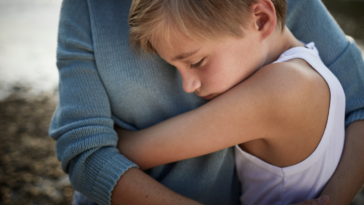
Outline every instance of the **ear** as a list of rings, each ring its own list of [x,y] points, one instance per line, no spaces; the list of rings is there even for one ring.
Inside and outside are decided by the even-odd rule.
[[[269,37],[276,27],[277,21],[277,19],[274,5],[271,0],[258,0],[257,3],[253,4],[251,7],[252,15],[254,22],[254,30],[258,32],[259,32],[261,38],[260,40],[262,41],[268,37]]]

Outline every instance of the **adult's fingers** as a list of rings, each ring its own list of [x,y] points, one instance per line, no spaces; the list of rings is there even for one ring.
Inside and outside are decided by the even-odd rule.
[[[316,199],[310,199],[300,203],[294,204],[291,205],[328,205],[329,201],[329,197],[325,195],[323,196],[322,196]]]

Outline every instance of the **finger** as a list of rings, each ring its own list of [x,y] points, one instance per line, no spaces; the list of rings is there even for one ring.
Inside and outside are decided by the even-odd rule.
[[[320,205],[327,205],[329,202],[329,197],[326,195],[322,195],[324,196],[319,197],[317,200]]]
[[[322,196],[316,199],[310,199],[300,203],[296,204],[293,205],[328,205],[329,201],[329,197],[325,195],[323,196]]]

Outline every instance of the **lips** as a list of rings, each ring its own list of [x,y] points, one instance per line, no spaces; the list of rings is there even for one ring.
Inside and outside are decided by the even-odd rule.
[[[210,99],[214,98],[214,94],[209,94],[211,95],[204,96],[202,97],[206,100],[212,100]]]

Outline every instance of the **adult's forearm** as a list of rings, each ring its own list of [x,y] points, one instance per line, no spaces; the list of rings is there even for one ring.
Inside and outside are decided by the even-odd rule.
[[[324,189],[321,195],[328,195],[330,198],[330,205],[339,205],[350,204],[350,203],[362,185],[364,181],[364,120],[354,122],[349,125],[346,130],[346,136],[344,149],[342,157],[338,166],[334,174]]]
[[[114,188],[112,192],[112,200],[111,198],[112,205],[125,204],[141,205],[148,204],[189,204],[193,205],[199,203],[183,196],[169,189],[160,183],[149,176],[139,169],[135,168],[130,168],[121,176]],[[126,138],[125,135],[130,135],[131,132],[126,131],[115,125],[114,129],[118,133],[119,137],[118,150],[119,148],[120,153],[125,154],[125,148],[123,153],[121,147],[122,143],[120,143],[122,137]],[[138,156],[133,155],[129,155],[130,160],[138,160]],[[129,142],[128,146],[132,146]]]
[[[131,204],[136,205],[155,204],[192,205],[196,205],[201,204],[183,196],[172,191],[155,180],[140,170],[136,168],[131,168],[123,174],[115,186],[112,192],[112,200],[111,198],[112,205]]]

